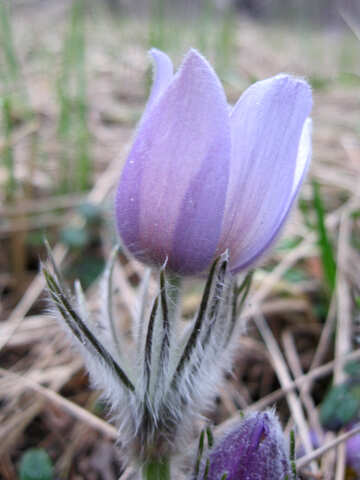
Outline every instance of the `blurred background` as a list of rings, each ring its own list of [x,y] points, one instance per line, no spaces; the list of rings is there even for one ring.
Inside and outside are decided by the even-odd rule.
[[[151,85],[151,67],[147,51],[154,46],[167,52],[177,67],[190,47],[198,48],[211,62],[224,85],[230,103],[235,103],[242,91],[253,82],[284,71],[307,78],[314,92],[314,149],[312,168],[293,215],[277,246],[255,275],[253,294],[277,339],[280,358],[269,346],[261,331],[251,323],[247,334],[239,342],[239,352],[234,373],[217,399],[217,408],[212,420],[217,424],[287,384],[274,359],[279,357],[289,374],[287,381],[331,361],[326,379],[308,381],[298,400],[283,398],[278,403],[283,422],[304,432],[315,430],[322,442],[358,420],[360,400],[353,387],[359,385],[359,366],[347,373],[343,357],[357,351],[360,340],[360,207],[359,194],[360,160],[360,4],[358,0],[133,0],[0,0],[0,419],[0,479],[26,478],[26,462],[38,462],[50,478],[117,479],[124,467],[113,446],[113,431],[105,425],[106,411],[90,388],[80,358],[70,349],[47,309],[38,262],[46,256],[43,244],[44,234],[54,248],[55,257],[69,282],[79,278],[87,292],[91,306],[97,308],[95,288],[116,237],[113,222],[113,192]],[[123,327],[127,332],[143,267],[122,253],[116,279],[119,286],[117,301]],[[337,478],[360,478],[360,472],[352,465],[337,466],[336,458],[344,458],[345,451],[321,458],[315,469],[319,478],[331,478],[337,468]],[[184,318],[192,317],[201,293],[202,281],[189,281],[184,299]],[[341,412],[344,399],[353,405]],[[293,416],[297,404],[304,416]]]

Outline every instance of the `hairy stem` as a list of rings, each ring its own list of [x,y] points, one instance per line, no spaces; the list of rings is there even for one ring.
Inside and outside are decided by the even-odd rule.
[[[142,468],[142,472],[143,480],[170,480],[170,464],[168,459],[163,458],[158,460],[151,460],[145,463]]]

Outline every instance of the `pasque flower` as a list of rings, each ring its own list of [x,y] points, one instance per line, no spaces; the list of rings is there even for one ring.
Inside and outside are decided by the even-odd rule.
[[[230,257],[230,269],[233,274],[254,262],[272,243],[290,210],[309,164],[311,153],[311,122],[308,118],[313,103],[309,85],[303,80],[283,74],[255,83],[244,92],[234,107],[229,107],[221,84],[209,63],[195,50],[190,50],[178,71],[174,75],[171,61],[165,53],[152,49],[151,54],[155,64],[155,71],[153,87],[134,142],[121,176],[116,197],[116,222],[122,241],[129,251],[145,263],[160,265],[166,261],[169,269],[180,274],[195,274],[207,270],[214,258],[228,249]]]
[[[264,412],[257,412],[250,415],[241,422],[235,428],[222,438],[210,453],[207,480],[220,480],[225,477],[229,480],[284,480],[290,477],[290,460],[282,431],[279,422],[271,410]]]
[[[88,309],[80,284],[76,283],[74,296],[66,285],[48,247],[50,265],[43,265],[43,271],[55,312],[84,357],[94,385],[102,390],[118,429],[123,456],[143,473],[143,478],[169,480],[175,465],[174,459],[188,448],[200,417],[211,405],[218,385],[231,365],[231,359],[237,344],[234,340],[244,327],[239,318],[250,287],[250,272],[239,286],[233,274],[250,264],[272,243],[291,207],[310,160],[310,130],[311,90],[305,82],[284,74],[255,84],[245,91],[235,106],[229,110],[221,84],[211,67],[201,55],[191,49],[175,76],[169,57],[157,50],[152,50],[155,67],[154,83],[147,106],[120,180],[116,200],[116,219],[119,232],[126,248],[141,260],[152,265],[164,265],[175,274],[196,274],[209,270],[201,300],[192,322],[182,322],[180,305],[181,297],[168,283],[164,267],[159,272],[159,287],[154,298],[150,301],[149,275],[145,274],[138,312],[134,315],[131,335],[122,335],[115,313],[113,274],[117,258],[117,246],[113,251],[104,275],[100,316]],[[288,461],[279,424],[271,412],[249,416],[209,453],[208,480],[220,480],[217,474],[226,470],[229,479],[281,479],[288,471]],[[201,471],[194,469],[194,478]]]

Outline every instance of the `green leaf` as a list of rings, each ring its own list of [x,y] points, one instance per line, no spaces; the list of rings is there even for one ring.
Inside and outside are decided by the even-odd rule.
[[[360,362],[358,361],[352,361],[348,363],[347,363],[345,367],[344,368],[345,372],[349,374],[352,377],[360,377]]]
[[[33,231],[31,232],[27,232],[26,237],[26,243],[28,246],[35,247],[40,247],[43,245],[44,239],[44,233],[41,231]]]
[[[102,273],[104,269],[104,260],[101,258],[88,255],[85,262],[83,258],[78,258],[66,271],[66,278],[72,277],[80,280],[82,286],[85,291]]]
[[[80,248],[85,247],[89,239],[87,231],[83,228],[71,227],[66,227],[61,230],[60,235],[61,241],[66,245],[73,248]]]
[[[42,449],[29,449],[23,456],[20,463],[19,476],[20,474],[20,480],[52,480],[53,476],[53,466],[50,458],[46,451]]]
[[[278,242],[276,249],[278,251],[285,251],[290,250],[294,248],[299,245],[302,241],[302,237],[297,235],[296,236],[284,238]]]
[[[89,203],[83,203],[77,208],[77,212],[86,220],[86,222],[93,224],[98,222],[101,221],[102,215],[101,209],[97,206],[93,204]]]
[[[350,72],[341,72],[338,77],[338,82],[345,86],[356,87],[360,86],[360,75]]]
[[[351,212],[351,218],[354,220],[358,219],[359,217],[360,219],[360,209],[357,209]]]
[[[303,216],[304,222],[308,229],[310,230],[314,230],[315,226],[310,214],[312,210],[312,202],[309,200],[307,200],[302,197],[300,197],[298,201],[298,206]]]
[[[207,425],[206,431],[208,444],[208,448],[210,449],[212,448],[214,443],[214,439],[212,431],[210,427],[208,426]]]
[[[196,460],[193,477],[196,478],[197,478],[198,475],[200,470],[200,466],[203,454],[204,448],[204,440],[205,432],[203,429],[202,431],[199,438],[198,448]]]
[[[355,298],[355,302],[357,309],[360,309],[360,296],[356,296]]]
[[[354,389],[354,385],[348,382],[347,383],[335,386],[331,388],[323,400],[320,410],[320,419],[323,426],[329,430],[336,431],[343,427],[356,417],[360,408],[360,399],[357,393]]]
[[[94,403],[92,407],[92,412],[97,416],[102,417],[106,414],[107,410],[107,406],[104,400],[100,398],[98,398]]]
[[[321,253],[321,257],[325,280],[330,292],[334,290],[336,279],[336,263],[332,246],[330,241],[325,222],[325,214],[322,199],[320,194],[319,185],[315,182],[313,182],[313,205],[316,213],[317,221],[317,227],[318,241]]]
[[[294,430],[290,430],[290,444],[289,455],[290,459],[291,469],[293,480],[297,480],[296,458],[295,445],[296,443]]]
[[[287,281],[291,283],[297,283],[302,282],[308,280],[308,277],[305,271],[299,268],[289,268],[291,269],[287,270],[283,276],[283,278]]]
[[[324,90],[328,88],[331,84],[332,80],[330,78],[317,75],[313,75],[309,77],[309,80],[311,85],[314,90]]]

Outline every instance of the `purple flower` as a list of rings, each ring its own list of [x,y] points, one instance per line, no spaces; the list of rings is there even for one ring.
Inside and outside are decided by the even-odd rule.
[[[151,53],[155,64],[155,77],[150,97],[121,177],[116,195],[116,217],[118,230],[126,248],[144,263],[162,265],[167,259],[169,269],[181,274],[195,274],[206,270],[215,257],[229,249],[231,270],[234,274],[256,260],[272,243],[290,210],[306,171],[311,157],[311,123],[308,119],[312,105],[311,89],[305,81],[283,74],[255,83],[246,90],[233,108],[229,108],[222,86],[209,63],[196,50],[190,50],[175,76],[171,61],[163,52],[153,49]]]
[[[346,441],[346,456],[347,464],[356,474],[360,476],[360,434],[355,434]],[[351,428],[353,428],[357,425],[351,425]]]
[[[349,438],[346,442],[346,461],[347,467],[353,471],[360,479],[360,434],[355,434]],[[322,446],[323,443],[319,441],[317,434],[313,431],[310,431],[310,438],[313,448],[316,449]],[[302,444],[301,443],[296,455],[298,459],[305,455],[305,450]],[[351,424],[347,426],[346,430],[350,430],[356,426],[356,424]]]
[[[220,441],[211,452],[209,458],[210,462],[207,480],[220,480],[225,473],[227,474],[226,480],[284,480],[287,474],[290,479],[290,462],[282,431],[279,422],[271,411],[258,412],[249,416],[234,429],[224,437]]]

